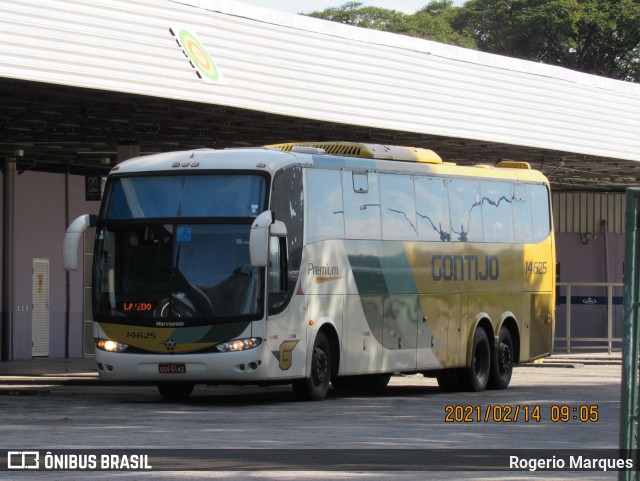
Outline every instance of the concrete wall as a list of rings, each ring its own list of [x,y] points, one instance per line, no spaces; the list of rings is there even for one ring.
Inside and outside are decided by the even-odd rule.
[[[567,282],[623,282],[623,271],[625,240],[624,234],[606,234],[608,247],[609,279],[606,278],[605,259],[605,233],[600,233],[593,239],[587,240],[579,234],[556,234],[557,256],[561,264],[560,281]]]
[[[32,335],[31,306],[32,300],[32,266],[34,258],[49,259],[50,293],[49,358],[63,358],[66,353],[66,277],[62,265],[62,241],[67,225],[65,213],[65,175],[27,171],[16,177],[15,188],[14,302],[12,307],[14,319],[12,336],[13,350],[13,359],[29,359],[33,356],[31,343]],[[82,244],[79,253],[79,270],[70,274],[70,313],[68,353],[70,357],[82,357],[83,294]],[[69,176],[69,221],[84,213],[97,213],[99,203],[84,201],[84,176]]]
[[[560,271],[559,282],[623,282],[623,274],[625,234],[609,234],[599,233],[592,239],[580,234],[556,234],[557,256]],[[606,302],[603,302],[607,294],[606,287],[573,287],[572,294],[573,302],[571,308],[571,328],[572,346],[596,345],[594,342],[579,343],[573,341],[579,337],[607,337],[608,331]],[[557,319],[556,330],[556,337],[566,337],[566,304],[560,300],[556,310]],[[623,306],[617,303],[613,310],[613,337],[620,337],[622,332]],[[623,295],[623,287],[615,287],[613,293],[615,301],[620,302]],[[587,305],[575,297],[591,297],[596,303]],[[556,341],[556,350],[562,350],[566,344]],[[566,296],[565,288],[559,288],[559,296]],[[621,346],[618,342],[614,346]]]

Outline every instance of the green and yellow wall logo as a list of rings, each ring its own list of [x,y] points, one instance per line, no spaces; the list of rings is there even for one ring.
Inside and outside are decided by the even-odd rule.
[[[171,27],[171,32],[175,37],[178,43],[182,48],[186,56],[190,59],[192,64],[205,83],[224,83],[223,77],[219,69],[214,62],[205,48],[203,44],[198,38],[194,32],[182,27]]]

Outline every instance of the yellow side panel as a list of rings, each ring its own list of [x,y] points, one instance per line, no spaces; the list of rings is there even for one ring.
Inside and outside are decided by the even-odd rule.
[[[418,368],[427,368],[436,366],[449,367],[459,365],[461,340],[460,331],[461,320],[460,313],[460,295],[421,295],[419,299],[423,315],[418,324]]]
[[[530,297],[530,328],[529,350],[530,348],[529,358],[533,359],[545,356],[550,354],[552,349],[554,327],[553,306],[552,302],[553,298],[552,294],[540,293],[542,294],[532,294]]]

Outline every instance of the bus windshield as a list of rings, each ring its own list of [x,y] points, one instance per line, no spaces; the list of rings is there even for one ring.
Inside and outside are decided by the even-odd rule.
[[[118,323],[119,318],[122,322],[159,327],[204,325],[219,321],[247,320],[261,315],[260,288],[262,282],[258,269],[250,266],[248,246],[250,224],[164,224],[117,225],[101,228],[98,237],[94,274],[94,306],[96,318]],[[183,321],[178,324],[166,324],[166,319]]]
[[[105,215],[105,219],[159,218],[176,217],[255,217],[264,210],[266,179],[260,175],[217,174],[213,175],[165,175],[137,177],[122,177],[113,179],[109,186]]]
[[[262,314],[261,296],[263,281],[259,269],[250,266],[249,247],[250,221],[265,207],[265,178],[258,175],[196,175],[186,176],[121,177],[110,182],[103,218],[99,226],[94,261],[94,314],[98,321],[155,327],[172,327],[207,325],[217,322],[245,321],[260,318]]]

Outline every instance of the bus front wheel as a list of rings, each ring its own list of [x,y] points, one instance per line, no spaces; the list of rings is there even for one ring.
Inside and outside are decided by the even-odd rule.
[[[327,394],[331,378],[331,353],[329,341],[323,332],[319,332],[316,337],[313,348],[309,377],[299,380],[294,381],[292,386],[295,395],[299,400],[308,401],[319,401],[325,398]]]

